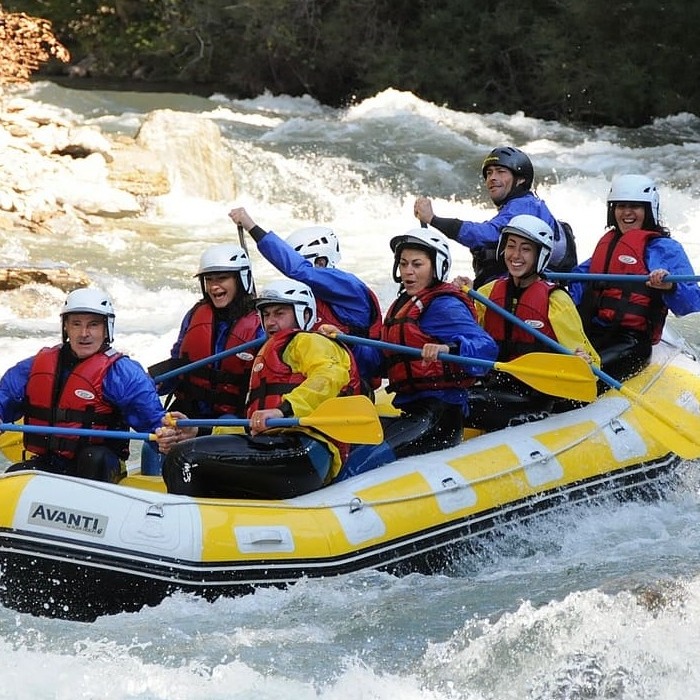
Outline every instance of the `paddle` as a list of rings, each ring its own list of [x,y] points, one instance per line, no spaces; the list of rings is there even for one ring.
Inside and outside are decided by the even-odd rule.
[[[245,238],[243,225],[239,223],[237,226],[237,230],[240,244],[243,249],[248,257],[250,262],[250,257]],[[252,275],[252,269],[251,271],[252,296],[257,296],[254,279]]]
[[[0,434],[0,450],[6,459],[11,462],[18,462],[21,458],[23,447],[23,443],[21,435],[13,432],[7,432]]]
[[[366,396],[351,396],[328,399],[307,416],[298,418],[273,418],[266,420],[265,428],[301,426],[312,428],[331,438],[343,442],[359,444],[380,444],[383,440],[383,430],[373,403]],[[178,419],[173,421],[177,426],[190,427],[247,426],[251,425],[249,419],[220,417],[213,419]]]
[[[473,366],[480,366],[508,373],[539,391],[551,395],[589,402],[596,398],[596,383],[585,361],[579,357],[558,357],[548,353],[532,353],[524,355],[510,362],[495,362],[479,358],[465,357],[439,352],[438,359],[442,361]],[[351,344],[366,345],[397,353],[420,357],[422,351],[417,348],[338,333],[334,337],[339,340]]]
[[[366,396],[335,397],[326,401],[306,417],[270,419],[266,420],[266,428],[300,426],[311,427],[332,438],[344,442],[363,444],[380,444],[383,439],[383,432],[375,407]],[[153,433],[55,426],[27,425],[12,423],[0,423],[0,431],[84,437],[95,437],[151,441],[158,437]],[[215,419],[171,419],[172,424],[187,427],[236,426],[248,427],[250,423],[249,419],[229,418]]]
[[[77,428],[54,426],[28,425],[11,423],[0,423],[0,431],[43,434],[54,435],[62,435],[82,437],[100,437],[114,439],[142,440],[147,441],[156,439],[155,433],[145,433],[125,431],[83,428]]]
[[[265,342],[266,338],[257,338],[240,345],[176,368],[154,377],[154,382],[157,384],[172,378],[209,364],[220,359],[252,349],[256,349]]]
[[[649,280],[649,275],[633,274],[589,273],[559,272],[545,271],[544,275],[547,279],[556,280],[589,281],[626,282],[630,283],[645,282]],[[663,278],[663,282],[675,283],[676,282],[700,282],[700,276],[696,275],[668,275]]]
[[[591,371],[605,383],[625,396],[632,402],[645,410],[650,420],[650,434],[674,453],[685,459],[694,459],[700,456],[700,418],[670,402],[655,398],[653,403],[643,396],[633,391],[594,365],[588,365]],[[467,293],[473,298],[515,324],[531,333],[539,340],[560,353],[571,355],[574,352],[530,326],[483,295],[470,288]]]

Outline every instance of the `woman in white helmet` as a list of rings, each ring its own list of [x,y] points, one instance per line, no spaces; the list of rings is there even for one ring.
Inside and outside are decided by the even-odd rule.
[[[655,182],[646,176],[631,174],[614,178],[607,199],[607,231],[598,243],[591,258],[580,265],[573,272],[648,275],[648,281],[627,284],[619,282],[575,282],[570,285],[570,291],[579,309],[588,335],[601,355],[602,369],[620,380],[635,373],[647,364],[654,344],[659,342],[669,308],[677,317],[700,310],[700,286],[691,282],[672,284],[663,280],[668,275],[694,275],[693,268],[681,244],[670,237],[669,231],[661,224],[659,194]]]
[[[598,366],[601,360],[584,332],[579,314],[569,294],[557,284],[543,280],[542,274],[548,264],[553,244],[552,228],[543,220],[529,214],[522,214],[512,218],[501,232],[496,253],[507,269],[506,275],[481,287],[478,292],[518,318],[526,325],[534,328]],[[567,405],[541,393],[505,372],[490,372],[481,384],[470,391],[470,414],[467,420],[469,426],[489,431],[502,428],[509,424],[551,411],[556,403],[560,406]],[[551,352],[550,348],[522,327],[510,322],[497,312],[477,302],[476,306],[480,323],[495,340],[499,348],[498,361],[509,362],[524,354],[532,352]],[[469,279],[457,277],[455,281],[456,286],[469,285]]]
[[[451,257],[447,238],[438,232],[426,229],[414,229],[391,239],[390,246],[394,254],[393,279],[400,284],[398,297],[386,313],[382,329],[382,341],[421,349],[421,357],[392,352],[381,352],[372,347],[360,346],[369,358],[373,356],[389,382],[387,389],[394,392],[393,405],[402,412],[399,417],[382,419],[385,441],[379,446],[359,446],[353,449],[341,473],[341,479],[355,475],[401,457],[426,453],[458,444],[462,440],[464,415],[469,412],[468,389],[485,370],[479,368],[437,360],[439,353],[450,353],[493,361],[497,353],[496,342],[478,325],[472,302],[466,294],[448,283]],[[323,331],[333,333],[335,329],[321,327]]]
[[[89,288],[75,290],[69,294],[61,311],[62,344],[40,350],[37,355],[21,361],[7,371],[0,381],[0,420],[15,421],[23,417],[26,425],[125,431],[130,427],[140,432],[154,432],[161,437],[164,450],[181,436],[191,436],[193,431],[161,428],[165,413],[151,379],[139,364],[112,348],[115,316],[110,299],[102,290]],[[7,472],[34,469],[116,483],[125,475],[125,461],[130,453],[128,440],[35,433],[24,433],[24,448],[30,457],[8,468]]]
[[[284,240],[271,231],[266,231],[256,224],[244,208],[239,207],[231,210],[229,216],[233,222],[242,227],[253,237],[261,254],[285,276],[306,284],[311,288],[316,299],[320,323],[332,324],[347,334],[378,339],[381,332],[381,309],[375,293],[355,275],[337,267],[340,260],[340,251],[338,238],[332,229],[326,226],[310,226],[295,231]],[[380,384],[380,379],[372,374],[372,368],[364,366],[360,354],[356,355],[363,380],[369,388],[376,389]]]
[[[268,338],[254,360],[248,395],[247,415],[250,420],[251,435],[214,435],[197,438],[173,449],[163,464],[163,476],[169,492],[194,496],[212,496],[232,498],[289,498],[318,489],[337,476],[350,446],[306,428],[266,430],[266,421],[271,418],[306,417],[329,398],[360,394],[360,377],[352,354],[341,344],[316,332],[316,301],[310,288],[302,283],[286,279],[270,283],[257,295],[256,304]]]
[[[264,337],[254,303],[252,270],[247,253],[241,246],[230,243],[212,245],[202,253],[196,276],[199,280],[202,297],[187,313],[182,321],[178,337],[171,351],[172,358],[181,364],[191,363],[247,343]],[[172,407],[193,417],[202,418],[216,417],[226,414],[242,416],[245,408],[245,399],[253,357],[252,353],[240,353],[212,361],[212,363],[187,372],[160,389],[162,393],[174,392],[175,398]],[[161,363],[157,368],[149,368],[153,375],[168,368]]]

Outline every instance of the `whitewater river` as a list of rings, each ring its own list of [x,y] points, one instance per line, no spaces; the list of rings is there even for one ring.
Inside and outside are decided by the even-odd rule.
[[[90,624],[38,619],[0,608],[0,698],[227,698],[496,700],[507,699],[688,699],[700,696],[700,488],[695,465],[687,463],[681,483],[663,501],[580,507],[503,531],[503,537],[476,553],[464,552],[441,574],[400,578],[371,573],[321,581],[303,581],[288,590],[263,590],[242,598],[211,603],[178,595],[149,610],[99,619]],[[257,222],[284,235],[308,223],[329,223],[340,235],[344,265],[375,287],[385,308],[397,289],[390,279],[389,237],[414,226],[411,201],[420,192],[434,197],[438,214],[482,221],[489,214],[489,202],[481,185],[480,162],[492,146],[510,143],[523,147],[535,162],[539,195],[575,228],[581,257],[587,257],[605,225],[605,197],[613,174],[635,172],[654,176],[661,188],[663,217],[700,272],[700,186],[696,177],[700,155],[700,118],[677,114],[640,130],[584,129],[512,115],[460,113],[426,103],[409,94],[388,91],[345,110],[327,109],[309,99],[262,97],[249,101],[133,93],[79,92],[43,83],[33,86],[31,98],[73,113],[107,131],[133,134],[146,112],[161,107],[205,113],[218,123],[233,152],[239,196],[235,202],[198,201],[179,191],[161,201],[157,211],[140,221],[121,221],[99,235],[53,238],[0,231],[0,265],[64,263],[84,271],[112,295],[117,311],[116,346],[147,366],[167,356],[183,313],[197,298],[196,263],[206,245],[238,238],[225,213],[235,204],[246,206]],[[0,294],[0,372],[59,338],[58,312],[65,295],[51,288],[31,288]],[[700,317],[670,321],[694,343],[700,343]],[[454,272],[471,270],[468,251],[453,245]],[[258,286],[275,276],[273,270],[252,252]]]

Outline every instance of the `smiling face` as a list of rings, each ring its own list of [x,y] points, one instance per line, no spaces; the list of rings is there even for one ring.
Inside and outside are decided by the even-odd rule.
[[[638,229],[642,229],[645,217],[645,207],[643,203],[627,202],[619,202],[614,204],[614,215],[617,226],[621,233],[625,233],[630,230]]]
[[[82,313],[72,313],[65,316],[63,322],[64,331],[71,349],[76,356],[82,360],[91,356],[101,350],[107,338],[106,318],[100,314]]]
[[[507,238],[504,250],[504,260],[508,271],[517,286],[521,286],[525,287],[534,282],[537,276],[536,271],[536,265],[539,254],[538,246],[530,240],[511,233]]]
[[[424,249],[405,247],[400,252],[398,270],[401,281],[407,293],[414,295],[422,291],[431,285],[435,277],[434,267],[430,256]]]
[[[238,290],[238,284],[237,277],[234,273],[220,272],[203,274],[204,289],[206,294],[216,308],[224,308],[230,304],[235,298]]]
[[[525,182],[524,178],[520,178],[516,179],[512,171],[504,166],[496,165],[491,165],[486,167],[485,172],[485,185],[494,204],[498,205],[505,200],[517,184],[521,184]]]

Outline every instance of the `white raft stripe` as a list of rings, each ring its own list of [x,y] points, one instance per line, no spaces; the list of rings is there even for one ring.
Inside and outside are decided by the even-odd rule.
[[[16,547],[4,547],[5,551],[37,558],[63,562],[84,568],[115,572],[138,577],[168,582],[183,589],[230,588],[264,585],[288,584],[298,580],[298,571],[323,573],[360,562],[360,568],[352,566],[351,571],[389,568],[393,565],[443,548],[467,544],[471,537],[465,537],[462,531],[465,527],[492,520],[492,524],[473,533],[472,537],[481,537],[501,528],[509,512],[527,508],[530,499],[542,503],[542,494],[536,493],[524,501],[501,507],[495,512],[471,516],[445,525],[428,533],[423,532],[397,541],[386,543],[344,556],[320,560],[295,560],[255,562],[232,564],[200,564],[143,557],[130,552],[118,552],[109,549],[78,546],[74,542],[62,541],[60,545],[81,553],[85,558],[39,552],[35,549]],[[150,565],[158,564],[162,567],[203,577],[207,575],[254,572],[264,569],[265,577],[219,580],[182,579],[165,574],[95,561],[94,557],[105,557],[105,555]],[[671,466],[680,461],[676,456],[670,456],[664,459],[623,470],[619,475],[625,478],[648,471]],[[582,490],[582,499],[591,487],[602,485],[611,480],[611,475],[607,474],[586,482],[563,487],[557,494],[563,497]],[[560,502],[547,509],[534,510],[518,516],[518,523],[550,511],[571,507],[571,498],[562,498]],[[23,541],[50,544],[55,547],[57,538],[47,539],[23,536],[10,532],[3,532],[2,537]],[[606,489],[606,496],[630,490],[629,484]],[[385,559],[382,554],[401,547],[402,553]],[[381,562],[362,566],[361,561],[381,557]],[[292,572],[286,577],[274,575],[278,570]],[[430,540],[431,544],[415,547],[425,540]],[[438,537],[443,537],[439,542],[433,541]]]

